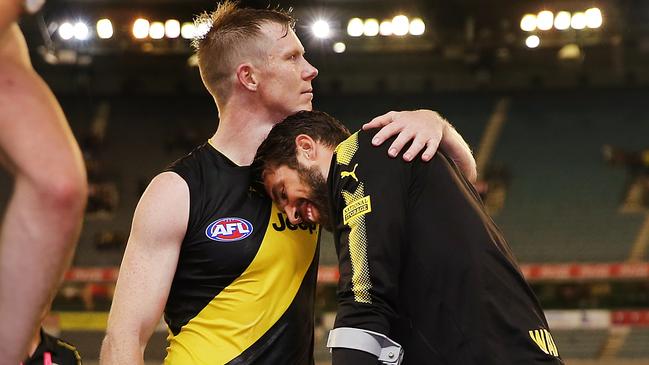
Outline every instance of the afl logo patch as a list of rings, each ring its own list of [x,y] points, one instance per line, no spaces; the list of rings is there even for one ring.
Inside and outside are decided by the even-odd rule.
[[[220,219],[210,224],[207,228],[205,233],[208,238],[215,241],[224,242],[232,242],[242,240],[251,235],[253,231],[253,227],[251,223],[245,219],[233,217]]]

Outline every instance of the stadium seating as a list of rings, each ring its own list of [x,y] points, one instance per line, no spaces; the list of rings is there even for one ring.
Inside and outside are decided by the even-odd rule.
[[[494,155],[492,162],[505,164],[511,171],[512,179],[504,209],[496,219],[521,262],[562,262],[579,261],[608,262],[625,260],[641,224],[643,216],[618,213],[626,179],[625,171],[607,166],[602,161],[601,148],[606,143],[624,146],[629,149],[638,149],[646,146],[649,133],[649,112],[646,108],[647,92],[629,91],[616,93],[592,91],[583,94],[567,91],[552,93],[532,93],[513,96],[510,113]],[[621,108],[612,108],[618,104]]]
[[[617,356],[621,358],[636,359],[644,359],[649,358],[649,328],[633,328],[627,337],[625,342],[618,353]]]
[[[562,358],[567,358],[592,359],[597,358],[608,335],[608,330],[603,330],[574,329],[576,330],[553,330],[552,334]]]

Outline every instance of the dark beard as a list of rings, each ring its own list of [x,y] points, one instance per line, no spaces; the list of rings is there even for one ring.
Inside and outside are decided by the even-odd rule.
[[[300,165],[297,170],[301,180],[310,188],[311,193],[308,199],[318,211],[320,217],[317,223],[327,230],[332,231],[332,228],[329,209],[329,200],[327,183],[325,178],[316,166],[309,168]]]

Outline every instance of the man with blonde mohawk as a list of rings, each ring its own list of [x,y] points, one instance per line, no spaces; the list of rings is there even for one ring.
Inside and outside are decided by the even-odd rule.
[[[239,8],[235,3],[225,1],[199,21],[211,24],[209,32],[196,41],[201,77],[220,111],[217,132],[206,142],[153,179],[136,208],[131,233],[121,267],[101,354],[101,365],[142,364],[144,348],[163,313],[170,332],[165,364],[313,364],[313,313],[318,257],[319,226],[306,224],[292,225],[267,197],[250,189],[252,163],[257,149],[275,124],[297,111],[312,109],[313,90],[311,83],[319,71],[304,59],[304,49],[293,29],[294,18],[280,10]],[[389,136],[400,133],[391,153],[393,157],[407,142],[413,141],[403,158],[412,158],[423,149],[426,159],[431,159],[439,143],[466,166],[467,173],[475,175],[475,163],[465,143],[447,122],[431,111],[387,113],[374,120],[369,126],[386,126],[377,138],[377,145]]]

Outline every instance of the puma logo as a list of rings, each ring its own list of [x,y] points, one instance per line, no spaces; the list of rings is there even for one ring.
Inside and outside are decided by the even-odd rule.
[[[345,171],[341,172],[341,178],[344,178],[350,176],[355,180],[358,182],[360,182],[359,181],[355,173],[356,168],[358,167],[358,162],[354,167],[352,171]]]

